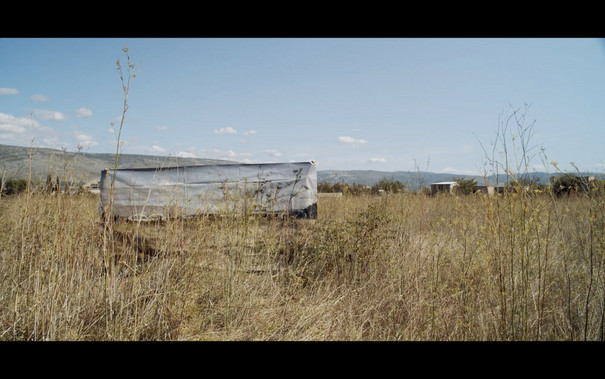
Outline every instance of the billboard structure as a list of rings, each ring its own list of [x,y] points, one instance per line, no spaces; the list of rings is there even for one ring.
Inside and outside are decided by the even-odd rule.
[[[124,218],[132,220],[166,219],[176,217],[184,217],[208,214],[226,214],[236,212],[247,212],[267,214],[286,214],[301,218],[315,219],[317,215],[317,181],[315,161],[304,162],[245,164],[228,164],[151,168],[106,169],[101,172],[100,189],[100,211],[103,216],[111,215],[115,218]]]

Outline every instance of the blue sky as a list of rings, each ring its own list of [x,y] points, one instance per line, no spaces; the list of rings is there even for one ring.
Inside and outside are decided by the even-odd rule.
[[[534,122],[530,145],[545,152],[546,160],[537,153],[532,160],[532,169],[541,170],[553,160],[564,170],[570,170],[572,161],[582,171],[605,172],[605,44],[601,39],[577,38],[246,38],[0,38],[0,144],[43,147],[113,153],[124,99],[116,61],[127,62],[122,48],[127,45],[136,75],[131,85],[122,139],[122,153],[201,157],[251,162],[316,160],[319,170],[337,169],[416,170],[462,174],[480,173],[486,161],[481,145],[492,146],[502,117],[513,108],[525,110],[526,124]]]

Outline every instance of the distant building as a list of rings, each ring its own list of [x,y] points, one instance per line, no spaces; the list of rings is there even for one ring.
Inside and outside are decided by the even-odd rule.
[[[448,193],[452,194],[454,190],[454,189],[458,184],[454,181],[443,181],[445,182],[441,182],[431,183],[431,195],[435,195],[438,193]]]
[[[477,185],[476,187],[476,191],[479,191],[486,194],[491,195],[503,193],[505,192],[505,186],[503,185],[496,185],[498,186],[492,185]]]
[[[454,181],[444,181],[442,182],[431,183],[431,195],[435,195],[438,193],[445,193],[454,194],[455,188],[458,184]],[[497,185],[481,185],[477,184],[474,192],[481,192],[490,195],[492,195],[504,192],[505,186],[501,184]]]

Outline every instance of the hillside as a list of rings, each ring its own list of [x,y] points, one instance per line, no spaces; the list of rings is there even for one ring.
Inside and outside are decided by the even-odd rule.
[[[115,154],[72,152],[46,148],[30,148],[0,144],[0,177],[25,179],[29,176],[31,162],[31,175],[33,181],[44,181],[49,173],[52,177],[61,176],[77,182],[87,183],[98,180],[103,169],[113,167],[115,163]],[[193,165],[227,163],[236,163],[232,161],[211,159],[191,158],[163,157],[158,156],[127,154],[120,154],[119,168],[144,167],[153,167],[179,165]]]
[[[114,166],[114,154],[102,153],[71,152],[46,148],[31,148],[0,144],[0,177],[23,179],[27,178],[31,167],[32,181],[45,181],[48,174],[54,177],[58,176],[65,177],[77,182],[88,183],[98,180],[103,169]],[[484,178],[465,175],[419,171],[396,171],[392,172],[369,170],[317,170],[318,182],[326,182],[330,183],[341,182],[351,184],[374,185],[383,178],[400,181],[413,190],[428,186],[432,183],[442,181],[450,181],[457,177],[474,178],[479,183],[484,184]],[[228,164],[236,161],[196,158],[182,158],[161,156],[122,154],[119,161],[119,168],[172,166],[179,165]],[[540,183],[549,183],[548,174],[541,172],[532,173],[532,178]],[[502,183],[506,181],[505,175],[498,180]],[[489,178],[492,183],[494,178]]]
[[[100,171],[105,168],[114,166],[114,154],[102,153],[71,152],[46,148],[31,148],[0,144],[0,177],[3,173],[6,178],[26,179],[29,173],[30,162],[33,181],[44,181],[49,173],[54,177],[58,175],[67,177],[75,181],[86,183],[100,179]],[[411,188],[422,187],[436,181],[452,180],[453,175],[424,172],[399,171],[393,172],[366,170],[351,170],[347,171],[325,170],[318,170],[318,182],[345,182],[351,184],[373,185],[383,178],[387,178],[400,181],[406,184]],[[119,162],[119,168],[142,167],[156,167],[160,166],[236,163],[232,161],[210,159],[165,157],[160,156],[125,154],[121,154]]]

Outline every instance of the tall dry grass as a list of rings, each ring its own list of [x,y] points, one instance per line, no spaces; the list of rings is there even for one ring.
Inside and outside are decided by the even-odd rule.
[[[30,192],[0,199],[0,259],[3,269],[0,284],[0,340],[505,340],[603,340],[605,305],[605,216],[603,196],[574,196],[562,198],[522,193],[505,196],[426,196],[414,194],[380,197],[320,198],[317,220],[285,220],[246,214],[188,220],[178,219],[157,223],[114,223],[107,231],[97,213],[98,195],[36,194]]]
[[[504,196],[428,196],[412,194],[382,197],[362,196],[319,199],[317,220],[288,220],[243,213],[192,219],[179,218],[155,223],[102,222],[97,211],[98,195],[36,192],[30,186],[24,194],[0,197],[0,340],[490,340],[604,340],[605,317],[605,196],[596,193],[562,198],[522,191]],[[516,120],[520,137],[507,146],[505,137],[498,140],[504,146],[503,172],[511,172],[510,161],[528,167],[527,135],[532,133],[515,111],[503,124],[497,136],[506,137],[509,120]],[[133,66],[126,47],[127,79],[117,61],[124,94],[123,116],[117,134],[115,169],[119,163],[120,137],[125,116]],[[495,146],[488,159],[499,173]],[[520,140],[521,159],[508,151]]]

